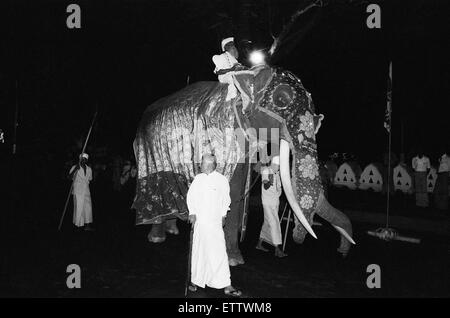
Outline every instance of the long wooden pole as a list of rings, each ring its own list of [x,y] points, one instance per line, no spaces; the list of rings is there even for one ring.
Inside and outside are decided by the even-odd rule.
[[[189,241],[189,248],[187,264],[187,269],[185,285],[185,297],[187,297],[188,287],[190,283],[191,277],[191,270],[192,250],[193,236],[194,228],[194,224],[191,224],[190,236]]]
[[[58,228],[58,231],[60,231],[62,226],[63,221],[67,210],[67,208],[73,188],[73,182],[71,182],[71,186],[67,196],[63,212],[61,216]],[[83,146],[81,154],[83,154],[85,151],[94,123],[95,122],[98,110],[98,107],[96,107],[96,110],[89,129],[88,133]],[[76,171],[78,169],[75,169],[75,173]]]

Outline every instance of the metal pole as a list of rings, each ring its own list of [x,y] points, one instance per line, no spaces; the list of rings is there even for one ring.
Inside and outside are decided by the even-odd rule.
[[[402,118],[401,123],[401,153],[403,154],[403,158],[405,156],[404,147],[404,123]]]
[[[282,222],[285,214],[285,212],[287,208],[288,203],[287,201],[284,207],[282,215],[280,219],[280,224]]]
[[[16,79],[16,86],[15,84],[16,89],[15,100],[15,112],[14,129],[12,153],[14,156],[16,153],[17,147],[16,142],[17,144],[17,136],[18,118],[19,111],[18,98],[18,82]]]
[[[285,235],[283,243],[283,249],[282,247],[283,252],[285,251],[285,247],[287,239],[287,235],[288,233],[292,210],[289,207],[288,218],[287,223],[285,231]]]
[[[387,201],[386,224],[386,228],[390,227],[389,226],[389,222],[390,194],[390,183],[391,153],[391,146],[392,118],[392,61],[389,66],[389,70],[388,91],[388,101],[387,101],[389,109],[388,108],[389,114],[389,129],[388,133],[389,133],[388,139],[389,137],[388,146],[388,170],[387,177],[388,175],[387,182]]]
[[[387,187],[387,205],[386,224],[386,228],[390,227],[389,226],[389,216],[390,196],[390,177],[391,157],[391,127],[391,117],[390,115],[389,124],[389,128],[390,126],[389,132],[389,136],[388,155],[388,160]]]
[[[16,156],[17,148],[16,144],[17,140],[17,131],[19,114],[18,91],[18,79],[15,82],[15,109],[12,147],[10,161],[10,183],[11,187],[9,211],[5,211],[1,226],[1,238],[4,242],[8,242],[12,239],[10,233],[12,226],[12,218],[14,214],[15,206],[17,201],[16,180],[15,176],[16,162]],[[9,272],[10,268],[10,260],[12,252],[9,244],[6,244],[0,263],[0,284],[7,290],[11,288],[11,284]]]

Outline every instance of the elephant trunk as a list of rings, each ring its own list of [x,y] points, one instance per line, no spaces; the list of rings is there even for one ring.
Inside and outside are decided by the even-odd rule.
[[[290,150],[288,142],[282,139],[280,145],[280,174],[283,188],[287,199],[291,207],[298,219],[309,233],[315,238],[318,239],[314,232],[308,221],[302,211],[297,201],[292,185],[290,173],[290,169],[289,160]]]

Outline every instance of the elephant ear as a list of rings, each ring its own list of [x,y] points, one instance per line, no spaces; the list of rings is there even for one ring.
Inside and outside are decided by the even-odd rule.
[[[324,115],[322,114],[318,114],[320,115],[314,115],[314,123],[315,131],[315,135],[317,134],[321,126],[321,123],[324,118]]]
[[[253,113],[255,109],[259,106],[262,99],[266,91],[268,86],[272,80],[274,72],[272,68],[265,66],[267,67],[261,67],[254,70],[255,75],[254,76],[254,80],[253,95],[254,102],[249,112]]]

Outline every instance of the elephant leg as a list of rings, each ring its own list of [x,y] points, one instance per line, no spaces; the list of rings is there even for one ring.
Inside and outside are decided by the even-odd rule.
[[[316,209],[316,213],[321,217],[332,224],[341,234],[341,239],[340,246],[337,250],[345,257],[348,253],[352,243],[349,239],[351,239],[352,233],[352,226],[350,221],[348,217],[343,213],[334,207],[330,204],[322,193],[319,197],[318,203]],[[345,237],[348,236],[349,240]]]
[[[160,243],[164,242],[166,238],[165,231],[166,225],[164,220],[162,223],[158,224],[153,224],[151,230],[148,235],[148,241],[152,243]]]
[[[177,220],[177,218],[173,218],[166,221],[166,229],[165,229],[167,233],[177,235],[179,234],[179,232],[178,228],[176,224]]]
[[[240,264],[245,264],[241,253],[239,249],[239,232],[244,206],[244,200],[239,200],[242,196],[245,189],[246,175],[247,173],[246,164],[238,164],[230,181],[230,195],[231,199],[230,210],[227,215],[224,230],[227,250],[230,266],[234,266]]]

